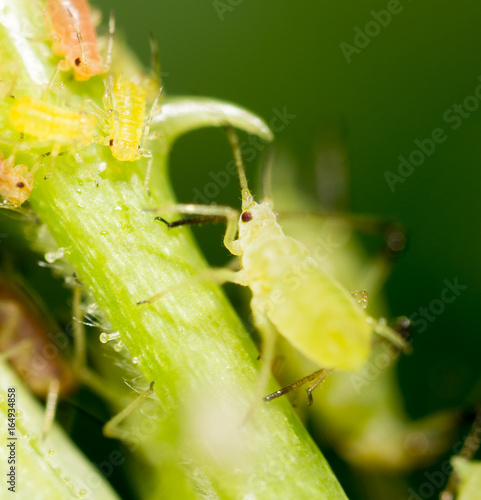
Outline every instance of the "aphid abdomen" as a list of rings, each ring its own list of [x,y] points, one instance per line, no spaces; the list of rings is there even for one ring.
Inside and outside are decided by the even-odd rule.
[[[140,150],[144,124],[146,105],[146,97],[145,90],[130,81],[124,81],[120,76],[116,82],[113,89],[114,112],[111,118],[111,132],[110,141],[112,153],[115,158],[120,161],[136,161],[140,159],[143,153]]]
[[[52,105],[39,100],[28,98],[22,98],[15,101],[10,109],[9,114],[10,123],[16,131],[33,136],[42,141],[49,141],[56,144],[65,145],[71,144],[80,145],[87,145],[92,141],[95,128],[95,117],[78,111]]]
[[[324,368],[337,368],[350,371],[357,371],[367,358],[371,347],[372,326],[367,322],[367,317],[361,309],[333,279],[325,274],[297,241],[285,236],[261,240],[253,249],[250,257],[244,254],[243,259],[243,266],[250,276],[254,302],[264,309],[267,316],[281,334],[296,348],[308,358]]]
[[[70,67],[74,68],[75,78],[81,81],[104,72],[103,61],[98,48],[98,40],[92,20],[90,8],[86,0],[47,0],[47,9],[56,37],[52,47],[55,54],[65,57]],[[84,56],[82,59],[82,51],[78,37],[79,32],[81,37]]]

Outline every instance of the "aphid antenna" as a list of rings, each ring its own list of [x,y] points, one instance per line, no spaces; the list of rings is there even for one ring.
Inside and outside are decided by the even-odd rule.
[[[115,23],[115,11],[111,9],[109,20],[109,38],[107,50],[106,58],[103,70],[104,72],[108,72],[110,69],[112,61],[113,47],[114,43]]]
[[[161,69],[160,56],[160,52],[157,40],[152,32],[149,32],[149,40],[151,51],[151,63],[150,72],[157,81],[161,84]]]
[[[87,67],[87,63],[86,56],[83,43],[83,39],[81,34],[77,19],[74,16],[70,9],[67,9],[68,14],[70,15],[73,21],[76,31],[77,38],[79,45],[81,53],[81,59],[80,64],[77,64],[77,60],[76,63],[78,67],[82,64],[86,65]]]
[[[268,147],[267,150],[264,163],[262,175],[263,198],[263,202],[270,203],[271,207],[273,206],[272,187],[272,173],[276,158],[276,153],[273,147]]]
[[[252,204],[253,200],[253,196],[249,190],[246,176],[245,167],[242,159],[242,155],[238,137],[235,131],[229,124],[225,126],[227,136],[232,148],[240,183],[242,196],[242,209],[245,210]]]

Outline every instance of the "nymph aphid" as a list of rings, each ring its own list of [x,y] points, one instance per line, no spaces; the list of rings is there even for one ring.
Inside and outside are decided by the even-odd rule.
[[[311,401],[311,392],[326,376],[331,369],[355,371],[361,367],[371,352],[374,332],[384,336],[402,346],[404,341],[382,321],[379,322],[368,316],[355,297],[319,268],[319,266],[300,242],[284,234],[276,218],[271,199],[267,198],[260,203],[255,202],[249,190],[237,135],[228,127],[227,133],[234,152],[242,192],[242,213],[228,206],[209,206],[189,204],[179,204],[159,209],[160,213],[178,212],[191,215],[200,215],[199,221],[226,219],[227,223],[224,244],[231,253],[239,257],[240,271],[228,269],[211,269],[186,281],[211,280],[218,283],[233,282],[250,288],[252,292],[251,307],[255,324],[262,334],[264,344],[263,355],[263,367],[260,373],[258,391],[259,398],[267,382],[274,353],[274,340],[277,331],[307,358],[323,368],[303,381],[309,383],[308,394]],[[140,303],[153,303],[186,283],[180,283]],[[189,219],[168,223],[161,216],[156,218],[171,227],[195,223],[196,219]],[[355,292],[361,302],[365,302],[365,292]],[[289,391],[284,391],[268,396],[269,401]]]
[[[46,6],[48,15],[51,22],[54,35],[52,49],[55,54],[65,57],[59,64],[58,69],[65,70],[73,68],[75,79],[80,81],[87,80],[93,76],[105,73],[110,66],[114,26],[113,15],[110,21],[110,36],[106,64],[100,55],[99,45],[90,8],[86,0],[48,0]]]

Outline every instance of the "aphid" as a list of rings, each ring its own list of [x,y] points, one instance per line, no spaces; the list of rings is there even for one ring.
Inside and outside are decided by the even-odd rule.
[[[31,170],[25,165],[16,165],[14,160],[15,154],[14,152],[6,159],[1,151],[0,154],[0,195],[6,197],[6,203],[2,206],[11,207],[17,207],[23,204],[29,197],[33,187],[34,174],[40,165],[38,161]]]
[[[52,49],[55,54],[65,57],[65,62],[61,62],[59,69],[66,70],[73,68],[76,80],[82,81],[87,80],[93,76],[105,73],[110,66],[110,61],[112,49],[114,24],[113,17],[111,15],[109,46],[107,53],[107,60],[105,66],[99,50],[99,46],[90,8],[86,0],[48,0],[46,6],[55,36]]]
[[[95,116],[80,109],[72,109],[51,104],[41,100],[28,97],[23,97],[15,100],[9,111],[9,122],[15,130],[27,136],[33,136],[41,142],[53,143],[53,147],[50,153],[51,159],[51,166],[50,171],[45,178],[49,176],[53,168],[56,157],[60,154],[60,148],[65,145],[79,147],[88,145],[93,141],[96,122]],[[83,159],[74,151],[77,161],[83,164]]]
[[[462,448],[458,455],[452,457],[451,461],[453,466],[453,470],[444,490],[440,496],[440,500],[452,500],[455,498],[458,500],[476,500],[479,498],[481,489],[481,462],[472,460],[479,448],[481,439],[481,410],[478,409],[474,422],[465,440]]]
[[[1,276],[0,281],[0,350],[37,396],[47,399],[45,419],[43,429],[44,434],[48,432],[54,417],[56,405],[59,396],[65,396],[71,394],[77,386],[77,378],[75,370],[64,357],[52,338],[52,328],[38,303],[31,299],[13,280]]]
[[[137,161],[144,157],[148,158],[145,182],[146,189],[148,187],[153,157],[151,152],[143,147],[148,138],[153,115],[162,91],[161,87],[154,101],[149,115],[146,120],[146,91],[134,82],[127,80],[120,74],[112,84],[112,79],[108,79],[106,85],[107,89],[103,99],[106,113],[101,111],[106,119],[108,127],[108,134],[103,143],[109,146],[115,159],[125,162]]]
[[[307,380],[310,384],[307,390],[311,402],[311,391],[320,384],[330,370],[335,369],[354,371],[360,368],[367,359],[372,349],[372,337],[374,332],[402,345],[401,339],[382,322],[377,322],[370,318],[351,295],[321,269],[302,244],[284,234],[276,218],[270,197],[257,204],[249,190],[237,136],[232,129],[227,128],[228,137],[233,149],[241,186],[242,200],[242,213],[227,206],[175,205],[159,211],[200,215],[202,220],[226,219],[227,223],[224,244],[231,253],[239,257],[241,270],[236,272],[228,269],[212,269],[200,276],[194,276],[191,280],[208,279],[220,283],[231,282],[250,287],[252,294],[251,307],[255,324],[262,334],[264,343],[264,361],[259,378],[258,393],[266,386],[273,357],[276,330],[307,358],[323,368]],[[169,223],[158,216],[157,219],[171,227],[195,223],[195,218]],[[144,303],[153,303],[180,285],[157,294]],[[272,400],[284,393],[268,396]]]

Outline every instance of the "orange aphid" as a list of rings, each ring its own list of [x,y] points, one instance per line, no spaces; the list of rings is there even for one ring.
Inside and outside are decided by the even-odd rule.
[[[52,48],[55,54],[65,57],[68,69],[73,67],[76,80],[82,81],[87,80],[91,77],[105,72],[104,63],[99,51],[99,46],[90,8],[86,0],[47,0],[47,11],[50,18],[55,35],[55,39]]]
[[[0,151],[0,195],[4,196],[10,205],[18,206],[24,203],[29,198],[33,185],[34,174],[37,166],[33,167],[30,171],[26,165],[14,165],[14,156],[12,155],[5,159],[2,153]]]

